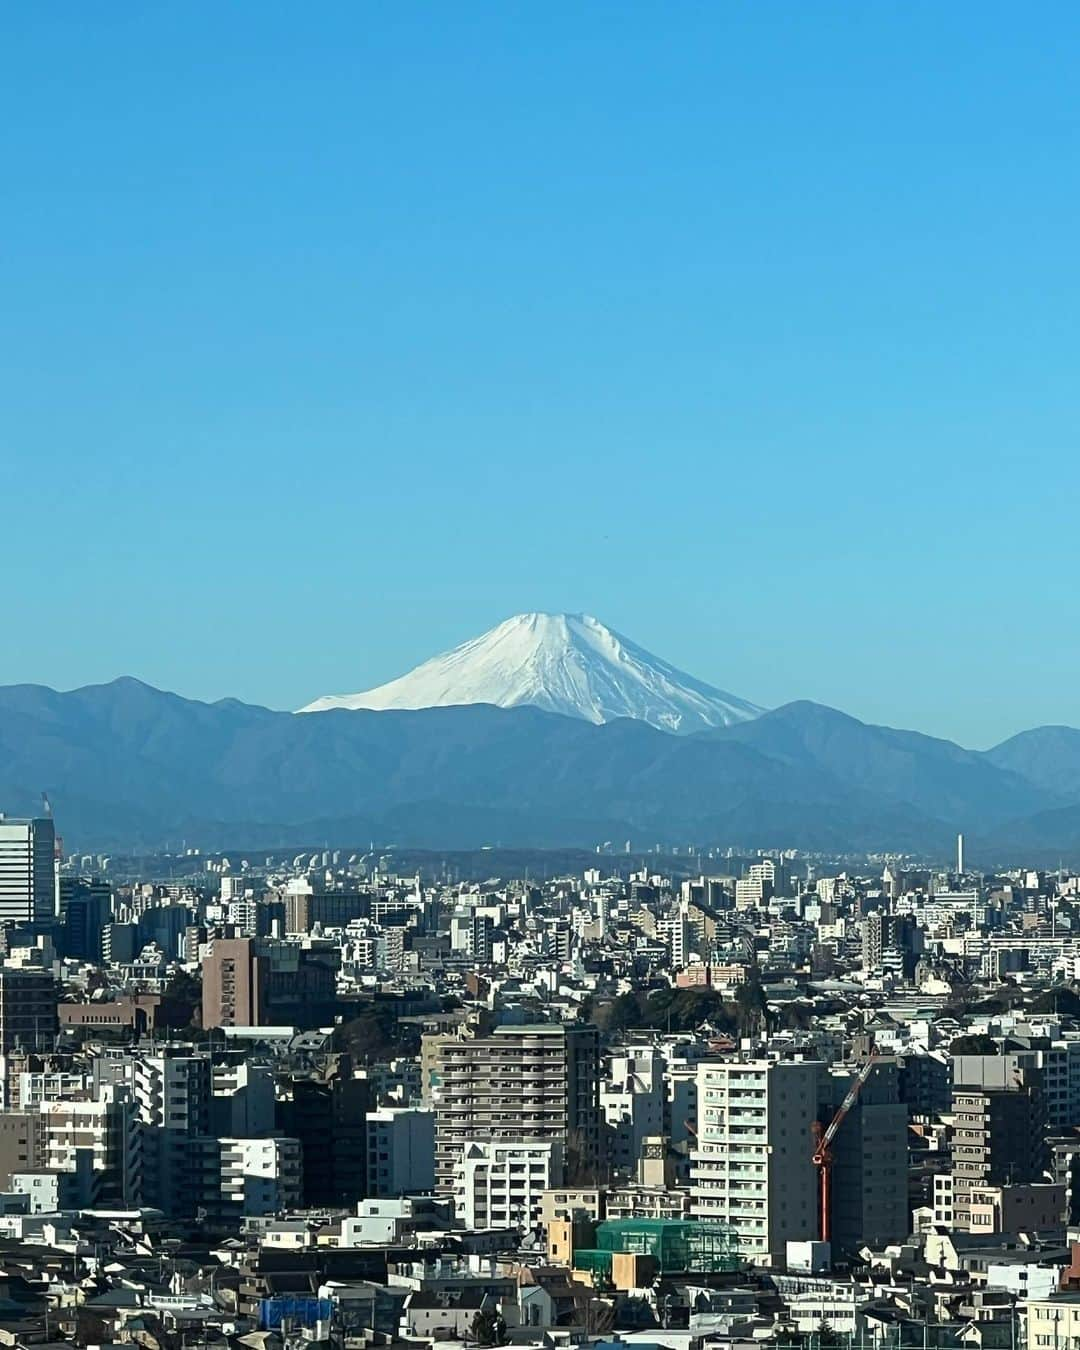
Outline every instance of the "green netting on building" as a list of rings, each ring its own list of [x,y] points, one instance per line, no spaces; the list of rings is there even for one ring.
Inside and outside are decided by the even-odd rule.
[[[651,1256],[655,1259],[660,1272],[717,1272],[738,1270],[741,1264],[737,1235],[724,1224],[691,1220],[629,1219],[603,1221],[596,1226],[596,1248],[574,1251],[575,1268],[610,1272],[610,1258],[613,1253],[631,1253]],[[601,1260],[607,1256],[607,1265]]]
[[[574,1269],[606,1277],[610,1276],[612,1268],[612,1252],[595,1249],[576,1249],[573,1254]]]

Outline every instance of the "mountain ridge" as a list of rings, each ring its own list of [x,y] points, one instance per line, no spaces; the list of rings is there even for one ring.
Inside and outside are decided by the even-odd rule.
[[[375,838],[434,848],[504,845],[591,847],[604,838],[681,845],[691,842],[858,852],[881,849],[947,854],[958,828],[968,837],[970,857],[1007,839],[1052,848],[1057,837],[1080,848],[1080,797],[1038,785],[983,753],[914,732],[872,726],[823,705],[800,701],[730,726],[677,736],[631,718],[594,723],[528,706],[463,705],[415,710],[338,710],[304,718],[229,699],[207,704],[125,679],[62,693],[32,685],[0,687],[0,810],[33,813],[46,789],[68,838],[101,847],[158,847],[187,835],[206,847],[316,840],[350,843]]]

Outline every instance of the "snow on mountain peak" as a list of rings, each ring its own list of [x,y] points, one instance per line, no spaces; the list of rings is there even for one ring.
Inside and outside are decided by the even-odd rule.
[[[513,616],[486,633],[428,661],[389,683],[359,694],[322,697],[298,711],[307,713],[338,709],[404,709],[482,703],[506,707],[529,705],[600,724],[622,717],[642,720],[669,732],[688,733],[748,720],[764,711],[756,705],[692,678],[588,615],[526,613]]]

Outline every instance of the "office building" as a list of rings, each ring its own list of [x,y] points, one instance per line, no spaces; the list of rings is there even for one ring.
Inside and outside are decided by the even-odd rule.
[[[96,878],[65,876],[59,880],[59,900],[63,954],[71,958],[96,963],[102,960],[102,943],[103,931],[111,918],[112,892],[110,884]]]
[[[10,1189],[11,1177],[17,1173],[34,1170],[42,1166],[42,1155],[40,1122],[37,1110],[29,1109],[18,1111],[0,1111],[0,1192]]]
[[[52,975],[42,970],[0,968],[0,1054],[5,1056],[17,1051],[41,1051],[54,1049],[58,1028],[58,986]]]
[[[33,925],[50,923],[56,918],[57,895],[54,824],[51,818],[15,819],[0,814],[0,924]]]
[[[235,1026],[259,1026],[265,1024],[265,999],[266,963],[259,954],[256,942],[251,938],[213,939],[203,962],[202,973],[202,1024],[205,1028]]]
[[[276,1103],[277,1128],[284,1135],[298,1139],[301,1145],[303,1202],[306,1207],[353,1207],[366,1193],[368,1181],[368,1161],[366,1115],[370,1106],[370,1087],[365,1080],[351,1077],[351,1066],[346,1059],[332,1078],[294,1076],[284,1085]]]

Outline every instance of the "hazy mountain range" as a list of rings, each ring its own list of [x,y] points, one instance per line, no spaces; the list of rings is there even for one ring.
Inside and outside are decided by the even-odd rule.
[[[601,841],[680,844],[788,845],[829,851],[908,850],[948,856],[957,830],[965,831],[972,859],[1020,861],[1080,856],[1080,731],[1049,727],[1026,732],[983,754],[914,732],[872,726],[823,706],[799,701],[768,712],[721,694],[742,719],[681,735],[657,728],[643,718],[605,719],[610,702],[576,717],[531,706],[454,705],[407,710],[334,709],[305,717],[228,700],[201,704],[126,678],[65,693],[27,684],[0,688],[0,808],[12,814],[37,812],[46,789],[69,845],[117,849],[197,842],[205,848],[379,841],[428,848],[593,845]],[[665,665],[667,712],[686,688]],[[705,718],[708,688],[693,681],[694,714]],[[641,700],[641,684],[632,680],[624,697]]]

